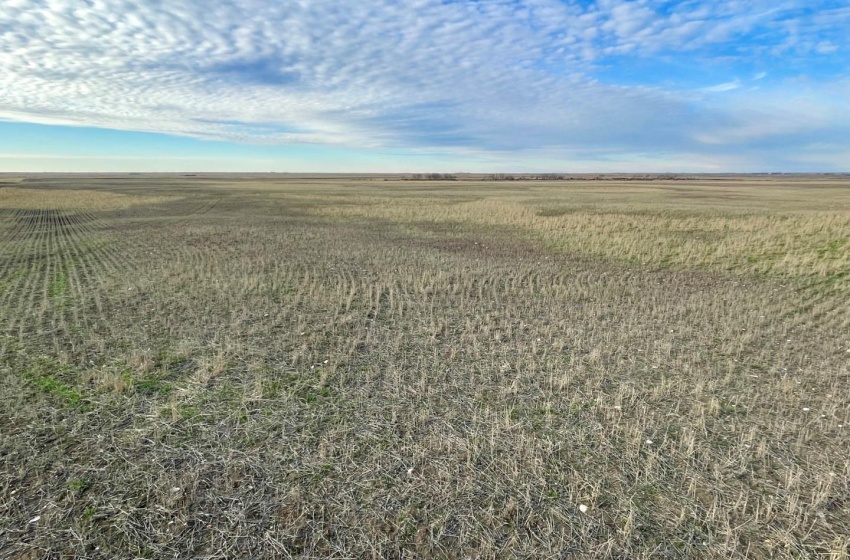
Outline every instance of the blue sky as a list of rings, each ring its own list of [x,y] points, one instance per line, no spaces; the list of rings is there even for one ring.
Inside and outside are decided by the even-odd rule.
[[[216,0],[4,0],[0,5],[0,171],[609,171],[850,171],[850,1],[750,0],[609,0],[587,1],[549,0]]]

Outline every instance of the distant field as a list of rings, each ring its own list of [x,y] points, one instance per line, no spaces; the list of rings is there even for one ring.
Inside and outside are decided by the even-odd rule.
[[[849,558],[850,554],[850,176],[700,177],[679,180],[407,181],[378,176],[43,176],[2,178],[0,188],[0,558]]]

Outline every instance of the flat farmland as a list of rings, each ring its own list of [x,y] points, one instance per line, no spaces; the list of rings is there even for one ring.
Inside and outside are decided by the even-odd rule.
[[[21,175],[0,180],[0,558],[848,558],[850,554],[850,176],[714,176],[548,181],[416,181],[377,176],[201,175]]]

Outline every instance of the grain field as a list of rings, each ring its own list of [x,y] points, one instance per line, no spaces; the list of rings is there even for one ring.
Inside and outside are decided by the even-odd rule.
[[[411,181],[398,177],[176,176],[28,176],[0,182],[0,558],[849,558],[850,541],[850,178],[839,176],[739,176],[657,180],[485,181]]]

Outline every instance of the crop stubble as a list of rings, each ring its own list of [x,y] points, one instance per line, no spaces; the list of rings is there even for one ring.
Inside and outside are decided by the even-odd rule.
[[[687,182],[443,183],[367,180],[142,176],[134,178],[30,177],[0,197],[0,322],[2,353],[0,407],[0,555],[11,557],[478,557],[848,557],[850,466],[847,457],[850,225],[847,179],[705,179]]]

